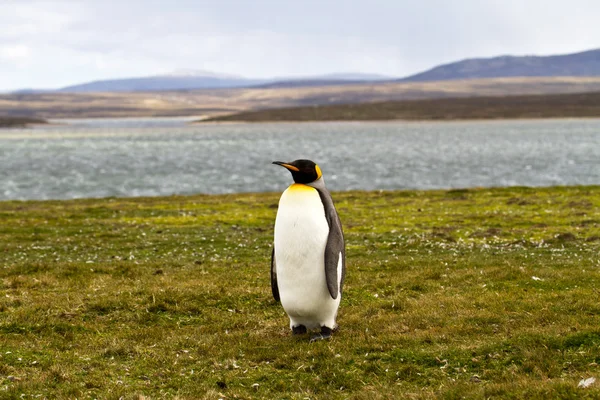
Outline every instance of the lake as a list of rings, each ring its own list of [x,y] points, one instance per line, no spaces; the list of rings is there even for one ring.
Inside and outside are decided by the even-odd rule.
[[[62,199],[96,197],[158,196],[176,194],[282,191],[291,181],[291,174],[282,168],[271,164],[273,160],[290,161],[300,158],[311,158],[321,166],[327,186],[332,190],[420,189],[477,187],[577,185],[600,184],[600,119],[479,121],[457,122],[398,122],[270,123],[242,124],[190,124],[191,118],[91,119],[54,121],[54,125],[20,129],[0,129],[0,200],[23,199]]]

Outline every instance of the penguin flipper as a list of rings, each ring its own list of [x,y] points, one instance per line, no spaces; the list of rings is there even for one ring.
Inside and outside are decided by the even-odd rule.
[[[330,294],[333,299],[337,299],[338,295],[342,292],[342,286],[345,274],[345,259],[344,240],[341,228],[341,224],[335,224],[330,227],[330,230],[325,251],[325,270],[327,286]],[[341,277],[338,273],[338,268],[341,260]]]
[[[280,297],[277,282],[276,264],[275,257],[275,251],[274,247],[273,247],[271,259],[271,271],[270,269],[271,285],[272,293],[275,300],[275,301],[280,302]]]
[[[326,245],[324,259],[326,280],[329,293],[333,299],[337,299],[338,295],[342,292],[342,286],[345,276],[345,245],[341,222],[335,208],[330,193],[325,189],[318,189],[319,194],[324,207],[326,217],[329,227],[329,232]],[[338,273],[338,267],[340,263],[341,256],[341,274]]]

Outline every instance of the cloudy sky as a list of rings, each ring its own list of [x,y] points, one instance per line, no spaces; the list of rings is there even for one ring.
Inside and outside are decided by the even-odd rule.
[[[541,55],[567,53],[600,47],[600,0],[269,0],[0,0],[0,92],[22,88],[54,88],[99,79],[155,75],[185,69],[205,70],[248,77],[301,76],[339,72],[369,72],[401,77],[444,63],[466,58],[510,54],[521,55],[532,54]]]

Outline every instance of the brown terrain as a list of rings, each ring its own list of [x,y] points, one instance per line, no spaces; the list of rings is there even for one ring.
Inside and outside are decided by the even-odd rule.
[[[600,92],[589,93],[532,95],[427,99],[338,105],[298,107],[251,111],[205,119],[201,122],[236,121],[255,122],[278,121],[357,121],[380,120],[453,120],[476,119],[565,118],[600,117]]]
[[[502,78],[425,82],[394,82],[307,87],[211,89],[180,91],[116,93],[72,93],[12,94],[0,95],[0,117],[60,118],[168,116],[197,116],[202,119],[249,111],[308,106],[317,106],[433,99],[502,96],[502,107],[510,108],[511,96],[524,95],[550,95],[568,93],[600,92],[600,77],[542,77],[538,78]],[[543,115],[561,117],[565,109],[571,107],[562,102],[565,107],[552,107],[551,112]],[[445,103],[428,102],[411,102],[412,106],[425,106],[429,108]],[[484,105],[482,101],[467,101],[463,107],[480,108]],[[422,112],[423,118],[437,118],[429,112]],[[519,107],[523,99],[517,99],[514,105]],[[534,101],[543,103],[545,96]],[[479,113],[474,111],[470,115],[478,115],[487,111]],[[580,98],[564,98],[568,101]],[[568,115],[575,115],[571,109]],[[444,118],[451,118],[450,113]]]
[[[0,116],[0,127],[4,127],[17,128],[25,127],[32,124],[44,124],[48,122],[43,119],[36,118],[22,117],[4,117]]]

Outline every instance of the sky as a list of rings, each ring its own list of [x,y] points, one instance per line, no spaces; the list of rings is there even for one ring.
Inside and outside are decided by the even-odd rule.
[[[468,58],[504,55],[543,55],[571,53],[600,47],[600,0],[242,0],[0,0],[0,92],[26,88],[49,89],[96,80],[157,75],[183,70],[202,70],[251,78],[292,77],[348,72],[376,73],[396,77],[403,77],[441,64]]]

